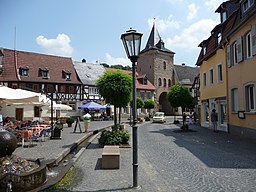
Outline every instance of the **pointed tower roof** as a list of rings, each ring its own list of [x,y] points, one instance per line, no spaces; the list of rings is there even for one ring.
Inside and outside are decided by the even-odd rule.
[[[174,54],[175,53],[170,50],[165,48],[164,43],[159,34],[157,29],[156,28],[155,23],[154,21],[152,29],[150,33],[150,35],[148,39],[147,43],[145,47],[140,53],[145,52],[152,49],[156,49],[167,52],[172,53]]]
[[[149,37],[145,48],[149,48],[153,47],[158,43],[161,38],[155,26],[155,23],[153,23],[153,26]]]

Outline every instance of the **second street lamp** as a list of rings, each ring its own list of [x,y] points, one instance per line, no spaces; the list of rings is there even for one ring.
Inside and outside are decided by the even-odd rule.
[[[121,37],[127,56],[131,61],[132,63],[132,80],[133,84],[132,91],[132,132],[133,150],[133,186],[134,188],[138,188],[138,148],[137,129],[138,127],[136,126],[137,116],[136,109],[137,111],[136,102],[136,63],[139,56],[141,43],[141,39],[143,34],[139,33],[134,30],[130,28],[131,29],[125,32],[127,33],[122,34]]]

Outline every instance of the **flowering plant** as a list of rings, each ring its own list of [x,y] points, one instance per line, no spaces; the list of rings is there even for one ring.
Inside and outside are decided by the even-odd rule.
[[[55,128],[59,129],[63,129],[63,123],[59,122],[57,122],[55,126]]]
[[[83,116],[83,120],[90,120],[91,119],[91,115],[88,113]]]

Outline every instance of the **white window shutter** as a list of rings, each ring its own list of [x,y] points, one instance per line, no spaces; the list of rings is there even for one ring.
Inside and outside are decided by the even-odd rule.
[[[242,61],[243,59],[243,57],[242,52],[243,54],[242,49],[242,38],[240,35],[237,39],[237,59],[238,63]]]
[[[231,46],[229,45],[227,45],[227,66],[230,67],[231,67]]]
[[[251,30],[252,40],[252,55],[256,55],[256,25],[253,25]]]

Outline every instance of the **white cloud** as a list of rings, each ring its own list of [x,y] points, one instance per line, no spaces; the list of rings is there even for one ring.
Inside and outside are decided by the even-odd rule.
[[[205,5],[214,10],[216,10],[220,5],[220,4],[224,2],[224,0],[205,0]]]
[[[213,20],[209,19],[203,19],[191,25],[183,30],[180,35],[173,36],[175,37],[173,38],[169,38],[163,41],[167,42],[166,43],[166,47],[169,47],[170,49],[175,51],[175,47],[177,48],[181,48],[185,51],[192,51],[197,50],[199,43],[210,36],[210,32],[217,24],[217,22]]]
[[[56,39],[48,39],[45,37],[41,35],[36,38],[36,41],[39,46],[48,53],[50,54],[66,56],[71,56],[73,52],[73,49],[70,44],[71,40],[70,40],[69,36],[63,33],[58,35]]]
[[[195,18],[199,9],[199,6],[197,6],[193,3],[189,5],[188,4],[188,9],[189,11],[187,16],[187,20],[191,20]]]
[[[162,19],[161,19],[158,17],[157,17],[154,19],[148,19],[148,23],[150,30],[152,27],[152,25],[155,21],[157,28],[157,29],[159,33],[163,33],[164,32],[170,28],[171,29],[176,28],[174,29],[179,29],[180,27],[180,26],[179,22],[174,19],[173,15],[169,15],[167,19],[166,20]]]
[[[117,58],[113,57],[108,53],[106,53],[105,56],[105,61],[102,61],[108,64],[109,65],[114,65],[131,66],[131,61],[127,58],[123,58],[121,57]]]

